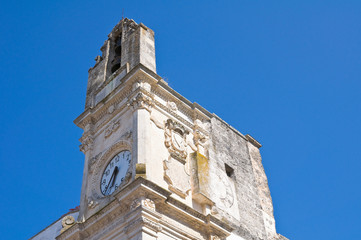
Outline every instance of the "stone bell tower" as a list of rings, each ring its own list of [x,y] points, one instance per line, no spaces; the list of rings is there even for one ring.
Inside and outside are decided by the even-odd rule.
[[[75,124],[84,130],[80,148],[85,157],[79,216],[77,220],[69,223],[56,238],[57,240],[68,239],[157,239],[161,240],[176,239],[208,240],[235,239],[243,240],[264,239],[287,239],[276,232],[272,201],[259,150],[261,144],[248,135],[243,135],[214,114],[210,113],[199,105],[189,101],[167,85],[163,79],[156,74],[154,32],[142,24],[138,24],[129,19],[122,19],[114,28],[101,48],[102,55],[96,57],[95,67],[90,68],[86,98],[85,111],[75,120]]]

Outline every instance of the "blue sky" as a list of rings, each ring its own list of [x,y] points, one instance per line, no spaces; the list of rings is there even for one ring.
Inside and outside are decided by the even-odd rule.
[[[1,76],[0,100],[0,176],[1,206],[0,231],[3,239],[25,239],[32,236],[79,203],[84,158],[78,147],[82,130],[73,125],[73,121],[84,109],[87,73],[112,27],[120,20],[123,8],[127,17],[142,22],[156,32],[157,73],[169,81],[170,86],[187,98],[200,104],[208,110],[215,113],[244,134],[250,134],[264,145],[261,150],[274,204],[277,231],[294,240],[313,239],[361,239],[360,145],[361,127],[361,1],[119,1],[7,1],[0,5],[0,70]]]

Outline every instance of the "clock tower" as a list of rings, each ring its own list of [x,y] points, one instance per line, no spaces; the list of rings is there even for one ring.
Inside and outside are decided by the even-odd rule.
[[[145,240],[189,239],[206,240],[237,239],[241,240],[262,239],[287,239],[276,232],[272,201],[259,150],[262,145],[249,135],[243,135],[216,115],[209,112],[196,103],[192,103],[174,90],[156,73],[154,34],[152,30],[141,23],[125,18],[116,25],[101,48],[101,56],[97,56],[95,65],[89,69],[89,75],[84,112],[73,122],[85,131],[80,139],[81,144],[80,148],[85,156],[79,213],[76,219],[64,225],[61,232],[55,239],[120,239]]]

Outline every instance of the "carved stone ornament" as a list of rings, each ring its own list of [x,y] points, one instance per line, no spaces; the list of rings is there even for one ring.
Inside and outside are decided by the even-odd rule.
[[[216,235],[212,235],[211,238],[211,240],[221,240],[221,238],[220,237]]]
[[[91,210],[92,209],[99,205],[99,203],[98,202],[94,200],[90,197],[88,200],[88,206]]]
[[[87,135],[83,135],[79,140],[82,144],[79,146],[80,150],[81,151],[85,154],[88,150],[92,150],[93,148],[93,144],[94,140],[88,133]]]
[[[104,137],[107,138],[120,127],[120,121],[121,121],[119,118],[118,120],[111,122],[107,128],[106,128]]]
[[[187,196],[190,190],[190,178],[188,169],[187,159],[188,155],[187,152],[187,148],[186,137],[189,132],[180,124],[170,119],[168,119],[165,124],[165,145],[170,153],[169,158],[163,161],[164,177],[165,180],[168,184],[168,189],[183,198]]]
[[[114,105],[112,105],[108,107],[108,112],[109,114],[113,113],[115,109]]]
[[[145,82],[138,81],[136,82],[132,85],[132,90],[134,91],[139,88],[143,90],[143,91],[150,92],[151,90],[151,85],[149,83]]]
[[[92,173],[93,165],[95,164],[102,154],[102,152],[99,153],[95,156],[91,158],[90,159],[88,165],[89,172]]]
[[[197,151],[206,156],[207,155],[208,147],[208,142],[209,138],[207,134],[203,133],[207,131],[205,131],[202,126],[202,122],[198,119],[194,121],[193,136],[193,140],[194,144],[197,148]]]
[[[128,106],[132,107],[134,111],[135,110],[140,109],[145,109],[150,112],[151,112],[152,106],[154,105],[153,103],[153,99],[149,96],[143,93],[144,92],[139,92],[139,93],[129,101]]]
[[[168,107],[169,111],[174,112],[178,111],[178,110],[177,106],[175,102],[168,101],[166,106]]]
[[[183,126],[176,122],[170,119],[168,119],[165,124],[165,145],[170,153],[172,157],[176,158],[184,162],[187,157],[187,150],[186,135],[189,133]]]
[[[144,199],[137,199],[133,200],[133,201],[130,206],[130,209],[133,210],[139,207],[139,206],[143,206],[143,207],[153,211],[155,211],[155,204],[153,200],[146,198]]]
[[[141,200],[139,199],[134,199],[132,203],[130,205],[130,210],[133,210],[139,207],[140,205],[141,207]]]
[[[153,211],[155,211],[155,204],[153,200],[149,199],[145,199],[142,201],[144,206],[145,207]]]
[[[69,228],[74,224],[75,224],[75,220],[73,216],[69,215],[65,216],[62,220],[62,226],[61,233],[68,229]]]

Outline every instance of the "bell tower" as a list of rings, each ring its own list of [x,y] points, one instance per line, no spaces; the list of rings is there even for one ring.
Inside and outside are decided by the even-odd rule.
[[[192,103],[174,90],[156,73],[154,32],[144,25],[125,18],[116,25],[101,48],[102,56],[97,56],[95,66],[90,68],[84,112],[73,122],[85,131],[80,139],[81,144],[80,149],[85,155],[79,216],[77,220],[65,229],[56,238],[57,240],[68,239],[161,239],[234,240],[269,239],[276,240],[287,239],[276,232],[272,201],[259,149],[262,145],[249,135],[243,135],[217,116],[209,112],[196,103]]]

